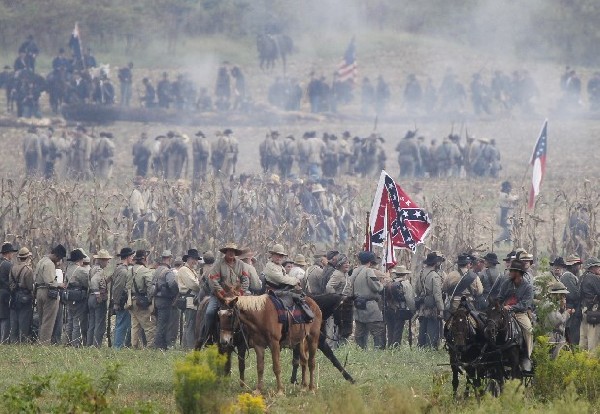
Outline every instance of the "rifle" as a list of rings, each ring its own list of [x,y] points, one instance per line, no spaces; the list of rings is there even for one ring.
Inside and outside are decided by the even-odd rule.
[[[107,318],[107,325],[106,334],[108,346],[109,348],[112,347],[111,328],[111,324],[112,312],[114,308],[114,303],[112,299],[109,302],[109,306]]]
[[[180,347],[182,347],[183,339],[183,329],[184,315],[184,311],[178,310],[179,314],[179,343]]]

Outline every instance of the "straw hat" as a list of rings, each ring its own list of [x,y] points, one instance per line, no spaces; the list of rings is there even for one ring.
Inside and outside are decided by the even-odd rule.
[[[565,264],[569,266],[582,263],[581,259],[578,255],[574,254],[570,254],[565,260]]]
[[[405,265],[398,265],[392,269],[392,273],[403,275],[409,274],[413,273],[411,271],[407,269]]]
[[[33,256],[32,255],[28,248],[24,247],[23,247],[19,249],[17,256],[18,258],[23,259],[29,257]]]
[[[295,264],[299,266],[306,266],[308,265],[303,254],[297,254],[294,259],[294,264]]]
[[[232,250],[234,251],[236,256],[238,256],[242,254],[242,250],[238,248],[237,244],[231,242],[226,244],[225,245],[225,246],[219,249],[220,252],[224,254],[225,254],[227,250]]]
[[[283,255],[281,256],[286,256],[288,255],[285,251],[283,245],[279,244],[275,244],[268,252],[272,254]]]
[[[107,250],[103,249],[102,249],[95,255],[93,255],[93,258],[96,259],[111,259],[114,257],[112,256],[111,256]]]

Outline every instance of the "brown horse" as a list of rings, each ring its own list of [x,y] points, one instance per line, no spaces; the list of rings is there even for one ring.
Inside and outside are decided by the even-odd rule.
[[[273,368],[277,383],[277,390],[279,394],[283,394],[283,385],[281,377],[280,351],[282,347],[293,348],[300,343],[300,361],[302,368],[302,386],[312,391],[315,389],[314,380],[315,356],[318,347],[322,317],[320,309],[314,301],[307,297],[306,302],[310,307],[315,316],[312,322],[304,324],[292,324],[288,315],[289,327],[285,335],[283,326],[278,320],[278,312],[267,294],[259,296],[241,296],[225,299],[225,304],[233,310],[229,317],[238,318],[249,347],[254,348],[257,358],[257,392],[262,392],[264,387],[264,359],[265,349],[269,348],[272,354]],[[220,342],[227,344],[233,340],[231,332],[221,330],[220,337]],[[308,385],[306,379],[306,369],[307,365],[310,373],[310,379]],[[220,317],[224,317],[226,313],[221,313]],[[232,327],[236,324],[229,324],[225,324]]]

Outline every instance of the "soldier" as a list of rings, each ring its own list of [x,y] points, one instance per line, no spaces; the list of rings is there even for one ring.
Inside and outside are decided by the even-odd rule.
[[[500,272],[497,267],[499,263],[497,254],[493,252],[489,252],[484,256],[485,266],[484,273],[480,274],[480,278],[483,289],[482,297],[486,300],[481,302],[481,306],[477,307],[479,311],[484,311],[483,305],[491,303],[496,299],[492,292],[497,292],[502,279]]]
[[[227,66],[229,62],[223,62],[222,66],[218,70],[216,86],[215,91],[215,95],[219,101],[220,100],[227,102],[227,106],[229,105],[230,95],[231,95],[230,76],[229,71]]]
[[[371,109],[375,100],[375,89],[370,81],[369,77],[364,77],[363,80],[361,90],[361,106],[363,115],[368,115],[371,113]]]
[[[155,339],[156,321],[153,317],[154,307],[152,303],[155,287],[153,283],[153,271],[146,266],[148,252],[144,250],[137,250],[134,257],[134,264],[131,273],[127,280],[126,288],[131,294],[129,311],[131,318],[131,334],[132,346],[137,349],[146,346],[153,346]],[[146,340],[145,345],[142,339],[143,334]]]
[[[67,72],[72,72],[71,63],[69,60],[65,55],[65,50],[61,47],[58,52],[58,55],[53,59],[52,63],[52,67],[54,71],[64,70]]]
[[[401,345],[404,328],[406,321],[409,321],[409,335],[412,335],[411,328],[410,321],[415,310],[415,300],[414,291],[410,281],[410,277],[411,271],[407,269],[405,265],[398,265],[391,270],[393,279],[386,287],[386,300],[385,319],[387,335],[387,348]],[[412,336],[409,338],[411,346],[412,344]]]
[[[170,250],[165,250],[161,256],[161,262],[154,272],[153,278],[156,292],[154,303],[156,314],[156,332],[154,348],[166,350],[169,344],[169,323],[173,309],[173,303],[179,291],[176,275],[171,268],[172,254]]]
[[[148,172],[148,167],[151,156],[151,151],[149,147],[148,137],[146,132],[142,132],[139,139],[135,142],[132,148],[133,163],[136,168],[136,176],[146,177]]]
[[[275,172],[275,167],[279,164],[283,151],[285,151],[285,145],[277,139],[280,135],[278,131],[272,131],[264,137],[265,139],[259,146],[260,163],[264,173],[271,173]]]
[[[585,261],[583,266],[584,272],[580,284],[580,298],[583,316],[580,329],[580,340],[579,344],[582,350],[594,351],[600,344],[600,325],[597,320],[591,320],[593,313],[598,313],[600,306],[599,302],[600,294],[600,259],[592,257]]]
[[[186,134],[180,135],[170,132],[166,135],[169,139],[167,142],[169,145],[162,149],[164,157],[163,163],[166,165],[166,171],[165,178],[176,179],[184,178],[187,172],[188,160],[188,145],[189,139]]]
[[[88,47],[84,52],[83,57],[84,68],[88,69],[89,68],[95,68],[97,67],[97,63],[96,59],[92,53],[92,49]]]
[[[68,261],[72,262],[72,273],[68,279],[66,290],[68,309],[69,314],[72,318],[72,333],[68,344],[77,348],[86,344],[87,326],[88,292],[90,272],[83,265],[84,259],[86,255],[79,249],[71,251]]]
[[[345,174],[350,175],[352,172],[350,166],[352,155],[352,149],[349,140],[351,137],[350,131],[344,131],[342,135],[342,140],[339,141],[338,145],[338,151],[339,169],[341,174]]]
[[[115,146],[112,140],[113,138],[113,134],[109,132],[100,132],[99,137],[95,142],[91,158],[92,162],[92,167],[97,176],[103,179],[110,179],[112,176],[112,172],[114,161],[113,162]]]
[[[115,314],[115,322],[113,348],[119,349],[130,344],[131,317],[129,311],[125,309],[129,294],[126,287],[129,276],[132,272],[132,267],[135,251],[128,247],[121,249],[119,255],[121,262],[117,266],[110,280],[110,302],[111,314]]]
[[[439,164],[440,166],[440,161],[438,157],[438,151],[439,145],[437,145],[437,141],[433,138],[430,143],[429,150],[429,164],[427,167],[427,172],[429,175],[429,177],[439,177],[440,175]]]
[[[490,143],[489,139],[485,138],[481,138],[478,140],[480,144],[474,159],[472,159],[472,172],[477,176],[482,177],[491,175],[491,167],[492,163],[498,154],[496,150],[489,145]]]
[[[283,143],[282,147],[283,151],[279,160],[279,167],[282,178],[288,178],[292,173],[294,164],[294,160],[297,152],[297,147],[294,135],[288,135]]]
[[[43,257],[37,264],[34,272],[34,276],[36,295],[36,303],[39,319],[39,326],[38,341],[42,344],[46,345],[50,344],[59,309],[58,288],[63,286],[56,282],[56,270],[60,263],[66,257],[66,249],[60,244],[51,250],[49,255]]]
[[[532,324],[528,312],[530,312],[533,306],[533,286],[528,282],[524,276],[527,270],[524,262],[518,259],[512,261],[509,270],[509,278],[502,286],[497,298],[498,302],[502,304],[505,309],[513,313],[515,318],[521,327],[525,345],[525,355],[521,360],[521,366],[522,370],[527,372],[531,371],[531,354],[533,346],[533,333]]]
[[[422,348],[430,348],[437,349],[439,344],[440,334],[440,321],[442,317],[444,308],[442,298],[442,277],[440,276],[441,264],[446,260],[436,252],[429,252],[423,264],[425,265],[421,271],[415,283],[415,289],[417,309],[417,315],[419,318],[419,329],[418,346]]]
[[[196,138],[192,141],[193,159],[193,163],[194,179],[205,180],[208,169],[208,163],[210,156],[210,144],[208,140],[202,131],[198,131],[195,135]]]
[[[334,178],[337,176],[338,166],[338,158],[339,148],[336,135],[324,133],[323,136],[323,141],[325,145],[325,149],[323,154],[322,169],[323,173],[323,177],[330,178]]]
[[[179,269],[176,275],[177,283],[179,290],[179,294],[186,298],[186,306],[184,312],[185,325],[184,329],[183,346],[186,349],[193,349],[196,345],[196,338],[195,325],[196,321],[197,307],[194,303],[194,298],[200,290],[199,277],[196,271],[197,266],[201,258],[197,249],[189,249],[186,255],[181,258],[185,264]]]
[[[438,169],[440,177],[448,177],[452,176],[455,169],[455,162],[456,158],[460,156],[458,149],[449,139],[449,137],[445,137],[441,145],[436,148],[436,159],[438,163]]]
[[[90,177],[90,163],[92,151],[92,138],[88,135],[85,127],[80,125],[76,127],[74,139],[71,143],[71,169],[79,179],[86,179]]]
[[[27,68],[33,72],[35,72],[35,67],[37,55],[39,54],[39,49],[34,39],[33,35],[29,34],[25,42],[23,42],[19,48],[19,54],[24,54],[26,62]]]
[[[333,293],[342,294],[349,297],[352,293],[352,287],[350,284],[348,272],[350,268],[350,264],[346,255],[340,253],[335,263],[335,269],[327,283],[325,289],[325,293]]]
[[[398,162],[400,170],[400,177],[414,177],[418,171],[422,170],[422,165],[421,154],[419,149],[419,145],[415,142],[416,130],[414,131],[407,131],[404,139],[399,141],[395,149],[398,153]]]
[[[217,176],[221,170],[223,166],[225,157],[224,148],[227,144],[227,140],[221,132],[217,131],[216,135],[217,137],[217,141],[211,144],[211,163],[213,167],[214,173]]]
[[[416,169],[415,173],[417,177],[425,177],[428,172],[432,169],[428,166],[432,163],[431,156],[428,146],[425,143],[425,136],[417,136],[417,144],[419,155],[421,162],[419,168]]]
[[[304,281],[307,264],[304,255],[300,254],[296,254],[295,258],[294,256],[293,266],[289,273],[289,275],[298,279],[301,285],[301,286],[305,285]]]
[[[388,102],[390,98],[390,90],[388,85],[384,80],[382,75],[379,75],[377,79],[377,83],[375,91],[375,111],[377,115],[381,115],[385,114],[386,107]]]
[[[239,150],[238,147],[238,143],[237,139],[233,136],[233,132],[230,128],[223,131],[222,149],[224,155],[224,159],[222,169],[223,174],[228,178],[232,178],[235,175],[238,154]]]
[[[158,101],[158,107],[168,109],[170,104],[172,100],[171,95],[171,85],[169,81],[167,72],[163,72],[162,79],[158,82],[156,90]]]
[[[327,261],[326,252],[321,254],[316,254],[313,256],[314,260],[314,264],[308,267],[306,270],[304,282],[304,289],[307,293],[311,295],[315,295],[325,293],[320,291],[321,283],[321,279],[323,271],[323,267],[327,265]]]
[[[306,142],[307,146],[306,146],[308,158],[307,160],[308,164],[308,174],[312,179],[317,180],[321,179],[322,172],[321,165],[322,167],[323,158],[326,151],[326,147],[324,142],[316,137],[316,134],[311,133]]]
[[[408,75],[403,95],[406,108],[409,114],[414,114],[418,112],[421,105],[421,101],[423,96],[423,92],[420,84],[417,79],[415,74],[412,73]]]
[[[41,166],[43,163],[43,152],[42,143],[36,127],[32,126],[28,128],[28,133],[23,140],[23,152],[25,160],[27,175],[38,175],[41,171]]]
[[[385,338],[383,316],[378,303],[380,295],[384,288],[373,271],[368,265],[377,259],[371,251],[363,251],[358,254],[358,258],[360,265],[354,269],[350,281],[352,288],[352,294],[356,296],[354,303],[355,307],[355,338],[356,342],[362,349],[366,349],[369,334],[373,335],[374,347],[378,349],[385,349]]]
[[[574,254],[570,254],[564,262],[565,270],[560,276],[559,281],[564,285],[568,292],[565,297],[566,301],[566,309],[572,310],[572,314],[566,325],[566,337],[568,342],[573,345],[579,345],[580,335],[581,317],[580,308],[581,310],[580,295],[580,281],[579,277],[582,264],[581,258]]]
[[[473,305],[476,297],[483,293],[483,286],[476,272],[472,269],[473,259],[469,254],[463,253],[458,256],[457,261],[457,270],[453,270],[443,281],[442,286],[442,290],[446,295],[446,303],[447,301],[446,311],[452,313],[457,310],[463,296]]]
[[[243,262],[235,256],[240,256],[242,252],[235,243],[228,243],[219,250],[224,256],[220,260],[216,261],[209,273],[208,277],[211,290],[211,295],[208,304],[206,308],[204,329],[200,338],[200,343],[204,344],[208,338],[213,329],[217,312],[219,308],[219,301],[224,299],[226,295],[231,293],[242,294],[249,292],[249,276]]]
[[[110,275],[108,273],[108,263],[113,257],[109,254],[107,250],[101,249],[98,254],[93,256],[95,263],[90,272],[89,295],[87,300],[88,308],[88,319],[87,346],[101,347],[103,342],[103,338],[106,331],[106,324],[108,301],[108,294],[107,281]]]
[[[518,195],[511,195],[512,186],[510,182],[504,181],[501,185],[501,190],[499,200],[499,207],[498,224],[502,227],[502,232],[495,241],[495,245],[503,242],[510,242],[510,235],[512,212],[518,199]]]
[[[254,294],[258,294],[262,293],[263,289],[262,282],[260,278],[254,265],[256,263],[255,252],[248,248],[242,250],[242,254],[238,258],[244,263],[244,267],[249,277],[249,290]]]
[[[488,156],[490,159],[490,176],[494,178],[498,178],[499,172],[503,169],[500,161],[501,159],[500,153],[496,146],[496,142],[495,139],[491,139],[490,144],[487,148],[488,152],[489,152]]]
[[[150,80],[144,77],[142,81],[144,86],[144,96],[141,97],[141,100],[144,107],[149,108],[154,108],[156,105],[156,91]]]
[[[491,94],[487,86],[482,81],[480,73],[476,73],[472,75],[472,80],[470,85],[471,93],[472,104],[476,115],[480,116],[483,112],[489,115],[491,115],[490,103],[491,99]]]
[[[10,343],[30,342],[31,338],[31,327],[33,314],[34,288],[34,281],[31,260],[32,255],[28,248],[22,247],[17,254],[17,262],[10,268],[9,283],[13,288],[15,304],[10,311]]]
[[[6,242],[2,244],[0,252],[0,344],[8,344],[10,336],[10,299],[12,290],[10,276],[12,265],[12,259],[17,250],[13,248],[11,243]]]
[[[120,102],[121,106],[129,106],[132,95],[133,73],[132,75],[133,63],[129,62],[127,66],[119,69],[118,72],[118,78],[120,82]]]

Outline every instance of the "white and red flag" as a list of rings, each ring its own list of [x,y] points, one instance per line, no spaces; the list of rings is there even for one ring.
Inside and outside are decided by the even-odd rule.
[[[370,214],[371,240],[372,244],[383,246],[387,248],[406,248],[414,252],[418,244],[422,243],[429,230],[431,221],[427,213],[412,201],[404,191],[386,172],[382,170]]]
[[[528,209],[533,209],[535,202],[535,197],[539,194],[542,181],[545,173],[547,149],[547,118],[542,127],[542,129],[538,138],[531,157],[530,162],[533,168],[532,177],[532,184],[529,195]]]

